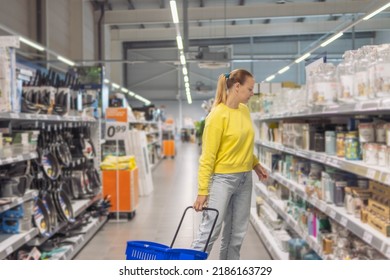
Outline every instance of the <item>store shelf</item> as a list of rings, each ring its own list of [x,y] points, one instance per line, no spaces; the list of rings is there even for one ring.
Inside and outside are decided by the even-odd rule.
[[[289,256],[288,252],[281,251],[274,238],[274,237],[270,231],[264,224],[260,218],[258,216],[256,212],[256,208],[252,208],[251,213],[250,220],[254,228],[262,240],[266,248],[273,259],[280,260],[288,260]]]
[[[364,177],[383,183],[390,186],[390,169],[374,166],[370,166],[366,164],[361,161],[348,161],[343,158],[339,158],[335,156],[330,156],[323,153],[319,153],[311,151],[295,149],[289,148],[277,143],[258,141],[256,141],[256,144],[267,148],[276,150],[284,152],[300,157],[304,158],[324,164]]]
[[[78,216],[83,212],[90,206],[102,197],[101,193],[92,198],[93,199],[88,199],[76,200],[72,201],[72,206],[75,218],[76,217]],[[65,227],[68,223],[69,222],[62,222],[46,236],[41,236],[31,240],[28,244],[30,246],[39,246],[41,245]]]
[[[33,159],[37,158],[38,156],[36,149],[31,148],[30,146],[18,145],[12,145],[14,146],[7,147],[3,147],[0,151],[0,166],[2,165],[14,163]]]
[[[17,234],[0,234],[0,259],[3,259],[28,242],[33,238],[38,235],[39,232],[37,228],[32,228],[31,230]]]
[[[308,197],[303,186],[295,182],[284,177],[278,173],[274,173],[269,176],[282,184],[320,210],[334,220],[353,233],[358,237],[390,259],[390,239],[377,231],[368,225],[361,222],[361,220],[348,213],[344,207],[337,207],[336,205],[327,203],[314,197]]]
[[[253,119],[259,121],[271,121],[289,118],[316,117],[320,116],[343,115],[370,114],[371,113],[376,114],[376,115],[390,110],[390,98],[384,98],[386,99],[374,100],[369,100],[356,103],[348,104],[338,104],[327,106],[316,106],[302,110],[298,112],[290,112],[274,114],[270,114],[252,113]]]
[[[80,230],[81,234],[77,236],[66,239],[74,243],[74,245],[67,245],[62,247],[64,250],[57,254],[51,257],[52,260],[69,260],[74,258],[78,253],[92,238],[100,228],[104,225],[107,220],[107,216],[102,216],[104,217],[96,218],[92,219],[91,223],[85,226]]]
[[[313,236],[307,235],[309,234],[299,227],[297,223],[290,215],[286,213],[285,208],[283,201],[280,201],[270,198],[268,191],[265,185],[261,183],[257,183],[256,188],[260,194],[261,197],[273,208],[294,231],[299,234],[300,237],[307,242],[308,245],[323,259],[327,259],[327,256],[322,254],[322,250],[321,246]]]
[[[10,209],[27,201],[31,200],[38,195],[38,191],[32,190],[28,190],[23,197],[13,198],[11,199],[11,203],[1,206],[0,207],[0,213],[4,212]]]
[[[24,120],[37,121],[44,121],[73,122],[94,122],[98,121],[94,118],[89,117],[71,116],[48,115],[42,114],[17,113],[10,112],[7,112],[5,113],[0,113],[0,119],[15,120],[19,120],[26,121]]]
[[[139,120],[136,120],[128,122],[131,124],[158,124],[158,122],[154,121],[145,121]]]
[[[145,131],[146,133],[146,135],[152,135],[161,133],[157,130],[155,131]]]
[[[83,212],[90,206],[102,198],[102,193],[99,193],[91,199],[87,199],[77,200],[72,201],[72,205],[75,218],[76,217],[78,216]]]

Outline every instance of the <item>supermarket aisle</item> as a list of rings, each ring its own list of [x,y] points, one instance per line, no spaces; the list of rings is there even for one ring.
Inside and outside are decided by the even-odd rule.
[[[113,259],[118,260],[125,259],[126,241],[131,240],[146,240],[170,245],[181,216],[185,208],[193,203],[196,196],[197,170],[199,154],[198,145],[189,143],[177,143],[177,154],[175,159],[164,159],[153,172],[154,191],[151,195],[141,198],[135,217],[130,221],[120,221],[110,220],[78,255],[75,259]],[[251,225],[242,248],[242,259],[271,259]],[[189,248],[197,229],[201,214],[189,210],[174,247]],[[218,259],[219,240],[208,259]]]

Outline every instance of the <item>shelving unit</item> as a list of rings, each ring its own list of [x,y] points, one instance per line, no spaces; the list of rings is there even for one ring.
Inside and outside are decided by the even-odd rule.
[[[4,259],[5,258],[12,253],[28,242],[33,238],[38,235],[39,232],[37,228],[32,228],[31,230],[17,234],[0,234],[0,259]]]
[[[280,249],[273,236],[272,233],[262,221],[258,216],[256,212],[256,208],[252,207],[251,211],[250,220],[256,231],[258,233],[270,255],[271,255],[273,259],[280,260],[288,260],[289,256],[288,252],[285,252]]]
[[[281,173],[268,171],[271,178],[280,183],[325,214],[330,218],[354,234],[377,251],[383,254],[386,258],[390,259],[390,238],[384,235],[367,224],[363,223],[360,219],[348,213],[344,207],[338,207],[333,204],[329,204],[315,197],[308,196],[303,185],[284,177]],[[296,112],[286,112],[270,114],[251,113],[256,130],[262,122],[271,123],[281,121],[285,121],[308,120],[312,119],[317,121],[321,118],[336,120],[353,117],[356,115],[369,115],[373,116],[390,114],[390,98],[362,101],[350,104],[340,104],[328,106],[315,106]],[[315,162],[382,183],[386,185],[390,185],[390,171],[388,168],[369,165],[365,164],[362,160],[353,161],[319,152],[288,147],[278,143],[256,139],[255,142],[256,147],[260,147],[283,154],[288,154]],[[286,214],[280,201],[275,201],[268,197],[268,193],[266,187],[259,183],[255,185],[255,189],[286,222],[290,226],[323,258],[327,257],[322,254],[320,246],[316,243],[314,239],[301,231],[292,218]]]
[[[16,198],[12,198],[11,201],[11,203],[0,206],[0,213],[4,212],[14,207],[32,199],[38,195],[38,192],[34,190],[28,190],[23,197]]]

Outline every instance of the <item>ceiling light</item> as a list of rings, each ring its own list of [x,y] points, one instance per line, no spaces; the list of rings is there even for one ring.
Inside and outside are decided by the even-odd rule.
[[[176,38],[177,43],[178,47],[179,50],[183,50],[183,45],[182,38],[179,34]]]
[[[186,67],[183,67],[182,72],[183,70],[183,75],[188,75],[188,71]]]
[[[187,88],[191,87],[190,86],[188,82],[185,82],[185,87]]]
[[[387,4],[383,6],[375,11],[371,13],[365,17],[364,16],[363,20],[367,20],[373,17],[377,14],[381,12],[389,7],[390,7],[390,3],[387,3]]]
[[[133,96],[135,96],[135,93],[131,91],[128,91],[128,95]]]
[[[147,105],[149,105],[151,102],[148,100],[144,98],[143,97],[136,94],[135,93],[134,98],[135,98],[143,102]]]
[[[188,76],[184,76],[184,80],[185,82],[189,82],[189,80]]]
[[[191,95],[187,95],[187,100],[188,104],[192,104],[192,100]]]
[[[281,74],[289,70],[290,68],[291,67],[287,66],[278,71],[279,74]]]
[[[273,80],[275,77],[275,75],[272,75],[267,78],[266,79],[267,82]]]
[[[173,23],[179,23],[178,11],[177,10],[176,1],[170,1],[171,14],[172,14]]]
[[[184,54],[181,54],[180,57],[181,64],[184,65],[186,64],[186,60]]]
[[[295,60],[295,63],[299,63],[307,58],[311,55],[310,53],[306,53],[306,54]]]
[[[19,40],[25,44],[30,46],[40,51],[44,51],[45,49],[45,48],[27,39],[23,37],[19,37]]]
[[[108,79],[104,79],[104,83],[110,83],[110,81]]]
[[[344,33],[340,32],[338,33],[326,41],[321,44],[321,47],[325,47],[326,46],[337,39],[343,35],[343,34]]]
[[[129,90],[125,88],[122,87],[121,90],[122,92],[127,93],[129,92]]]
[[[112,87],[116,88],[117,89],[121,88],[119,87],[121,86],[115,83],[112,83]]]
[[[71,66],[75,66],[75,62],[72,61],[61,56],[57,56],[57,59]]]

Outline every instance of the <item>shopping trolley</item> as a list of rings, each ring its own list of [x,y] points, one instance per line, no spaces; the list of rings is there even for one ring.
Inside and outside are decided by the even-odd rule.
[[[182,216],[174,237],[170,246],[165,245],[153,242],[140,240],[138,241],[128,241],[126,251],[126,259],[129,260],[203,260],[207,259],[208,255],[206,252],[211,236],[218,218],[219,214],[218,210],[213,208],[204,207],[203,210],[217,212],[209,235],[204,249],[205,250],[201,251],[191,249],[173,248],[173,246],[183,221],[188,209],[193,208],[192,206],[188,206],[185,210]]]

